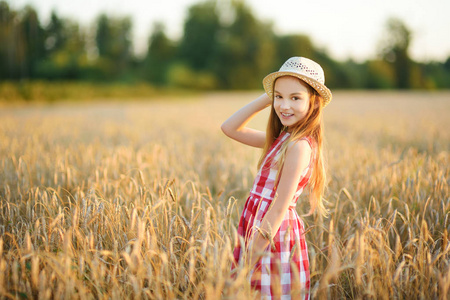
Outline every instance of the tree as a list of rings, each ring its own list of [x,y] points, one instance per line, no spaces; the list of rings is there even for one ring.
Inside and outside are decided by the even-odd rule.
[[[45,47],[47,55],[51,55],[62,48],[63,48],[66,42],[70,37],[67,33],[65,23],[66,22],[58,17],[55,11],[52,11],[49,24],[45,27]]]
[[[395,87],[396,83],[394,71],[391,65],[385,61],[381,60],[370,60],[365,63],[367,80],[366,88],[373,89],[390,89]]]
[[[443,65],[444,69],[446,69],[449,73],[450,71],[450,56],[449,56],[446,61],[445,61]]]
[[[174,43],[166,36],[165,31],[164,25],[161,23],[156,23],[154,26],[153,32],[149,40],[149,45],[146,57],[144,61],[144,77],[151,82],[159,85],[167,83],[166,82],[167,71],[171,63],[174,59],[176,49]]]
[[[25,59],[20,69],[22,78],[31,78],[36,77],[36,66],[40,59],[44,58],[45,52],[44,40],[45,41],[44,31],[40,24],[38,16],[35,10],[30,6],[26,6],[22,12],[20,18],[19,32],[23,37],[23,46],[25,50]]]
[[[211,1],[207,1],[191,6],[189,9],[187,18],[184,24],[184,34],[181,40],[179,48],[179,57],[195,70],[204,70],[209,68],[214,59],[216,54],[219,35],[221,30],[221,26],[219,21],[219,17],[216,12],[215,2]]]
[[[46,46],[47,54],[45,58],[39,61],[37,65],[37,73],[41,78],[52,79],[79,79],[83,77],[83,71],[87,64],[87,58],[85,37],[78,24],[70,20],[64,19],[59,19],[55,14],[46,29]]]
[[[0,1],[0,40],[1,44],[0,51],[0,78],[8,78],[12,79],[27,78],[31,78],[36,77],[36,66],[39,60],[43,58],[45,53],[44,42],[44,32],[42,28],[36,11],[30,6],[26,6],[23,10],[18,13],[11,10],[6,2]]]
[[[264,75],[273,70],[276,54],[276,49],[274,45],[274,36],[271,24],[267,24],[259,21],[253,14],[251,10],[241,1],[237,1],[233,3],[234,19],[232,23],[224,29],[223,37],[220,42],[219,52],[215,69],[225,88],[261,88],[261,81]]]
[[[97,24],[96,36],[95,40],[99,56],[98,66],[102,71],[104,78],[118,78],[126,72],[133,58],[131,37],[132,25],[130,17],[120,18],[111,18],[104,14],[103,14],[98,17]]]
[[[301,56],[309,58],[314,60],[316,50],[311,41],[309,37],[305,35],[285,35],[276,38],[277,58],[276,66],[280,66],[289,58],[295,56]]]
[[[17,13],[9,9],[9,4],[4,1],[0,1],[0,44],[2,45],[0,48],[0,79],[6,79],[17,78],[19,75],[19,68],[20,62],[24,60],[25,56],[24,48],[19,47],[18,33],[17,35],[18,28],[15,24],[17,19]],[[21,40],[24,36],[20,36]]]
[[[392,18],[387,21],[385,38],[381,43],[381,56],[383,60],[393,65],[396,78],[396,88],[405,89],[411,87],[411,76],[412,62],[409,56],[408,52],[412,36],[411,32],[402,21],[396,18]]]

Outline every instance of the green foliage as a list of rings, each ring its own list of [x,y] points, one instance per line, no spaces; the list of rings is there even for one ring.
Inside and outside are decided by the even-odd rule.
[[[52,11],[50,22],[46,28],[46,34],[45,47],[48,54],[52,54],[62,49],[65,45],[69,39],[74,37],[66,30],[67,26],[68,20],[63,20],[58,17],[54,11]]]
[[[367,79],[365,71],[364,64],[357,63],[352,60],[348,60],[348,61],[344,63],[340,63],[337,68],[339,76],[340,81],[336,83],[336,88],[350,89],[352,88],[361,89],[366,88]]]
[[[334,60],[324,51],[317,51],[316,50],[315,55],[312,59],[314,60],[321,65],[326,75],[326,85],[330,88],[338,88],[339,84],[342,80],[339,73],[340,72],[339,67],[339,63]]]
[[[153,32],[149,40],[149,45],[146,57],[143,64],[144,66],[143,72],[144,78],[157,85],[164,85],[167,81],[167,72],[169,67],[173,60],[175,55],[176,47],[173,42],[168,39],[165,33],[163,24],[158,23],[155,24]]]
[[[276,66],[280,66],[284,63],[285,59],[290,57],[297,56],[301,53],[301,56],[307,57],[315,60],[316,51],[314,46],[309,37],[305,35],[287,35],[285,36],[276,37],[277,57]]]
[[[395,78],[394,70],[390,64],[382,60],[371,60],[366,63],[367,85],[366,87],[370,89],[389,89],[394,88]]]
[[[25,52],[24,62],[22,71],[24,75],[24,77],[29,78],[36,76],[35,68],[38,61],[44,57],[44,31],[40,24],[38,16],[36,11],[30,6],[26,6],[21,16],[19,25],[19,29],[23,36],[26,45]]]
[[[168,82],[169,86],[180,88],[190,88],[196,89],[211,90],[217,88],[217,80],[214,74],[203,71],[196,71],[184,64],[180,63],[171,66],[168,72]]]
[[[99,16],[97,23],[96,38],[96,45],[99,57],[102,59],[101,63],[98,67],[102,70],[106,70],[108,72],[101,72],[103,77],[106,79],[117,79],[124,74],[129,67],[132,59],[132,44],[131,39],[132,23],[130,17],[120,18],[111,18],[104,14]]]
[[[120,18],[111,18],[103,14],[98,18],[97,24],[96,39],[96,44],[99,56],[122,61],[131,58],[131,33],[132,25],[130,17]]]
[[[392,18],[387,21],[385,38],[382,42],[381,47],[381,55],[385,61],[392,64],[395,72],[396,80],[396,88],[405,89],[411,87],[411,80],[412,62],[408,53],[412,35],[410,31],[402,21],[396,18]]]
[[[0,3],[0,40],[2,45],[0,48],[0,78],[6,78],[8,77],[13,78],[17,78],[17,71],[16,67],[21,56],[25,56],[22,52],[22,48],[19,47],[19,39],[14,35],[13,26],[14,21],[16,18],[16,12],[10,10],[8,4],[2,1]],[[18,49],[15,52],[14,49]]]
[[[276,53],[276,49],[274,43],[274,35],[270,24],[263,23],[256,19],[248,7],[242,2],[236,2],[234,8],[234,21],[228,26],[224,28],[224,32],[220,44],[220,50],[216,61],[215,70],[222,82],[224,88],[240,89],[257,88],[261,88],[261,80],[263,76],[272,71],[274,71],[273,67]]]
[[[44,102],[49,102],[65,100],[72,101],[85,101],[99,99],[149,99],[160,93],[169,94],[171,92],[158,90],[146,83],[136,83],[132,85],[123,83],[107,83],[76,81],[45,81],[35,80],[33,81],[19,81],[21,82],[6,81],[0,82],[0,103],[4,102],[8,103],[17,102],[33,101]]]
[[[419,72],[423,75],[422,79],[423,81],[422,83],[425,88],[430,89],[437,89],[448,88],[450,80],[450,57],[445,64],[433,62],[426,64],[419,64],[417,65],[420,70]]]
[[[187,18],[184,25],[184,33],[179,46],[179,57],[183,60],[187,62],[190,66],[196,70],[205,70],[213,63],[216,53],[218,41],[218,37],[222,27],[219,21],[219,17],[216,11],[214,1],[205,1],[190,7]]]
[[[200,89],[261,89],[261,79],[269,73],[277,70],[286,59],[293,56],[304,56],[319,62],[325,71],[327,86],[333,89],[395,89],[441,89],[450,88],[450,58],[445,62],[417,63],[409,57],[409,49],[413,36],[411,31],[400,19],[392,18],[386,22],[384,38],[380,42],[378,57],[359,63],[352,61],[335,61],[326,50],[317,48],[308,36],[303,34],[275,35],[272,24],[258,19],[244,1],[239,0],[226,2],[207,0],[193,4],[189,9],[184,23],[183,34],[179,40],[172,40],[167,37],[163,23],[156,23],[149,38],[147,52],[141,59],[134,55],[131,34],[133,26],[130,17],[111,17],[102,13],[89,28],[81,28],[76,21],[62,18],[53,11],[47,24],[42,24],[36,11],[29,5],[18,11],[11,10],[7,2],[0,0],[0,76],[0,80],[80,80],[85,81],[135,83],[145,81],[155,86]]]
[[[32,78],[36,76],[35,69],[35,65],[44,56],[44,33],[39,21],[36,11],[30,6],[26,6],[22,11],[18,13],[11,10],[6,2],[0,1],[0,42],[1,46],[0,55],[0,63],[1,69],[0,74],[1,78],[9,78],[13,79],[22,78]]]
[[[60,78],[73,79],[79,79],[83,77],[83,72],[89,63],[87,58],[87,54],[85,50],[84,36],[77,24],[68,20],[63,22],[53,15],[52,16],[52,20],[49,26],[48,34],[46,40],[47,49],[48,53],[45,59],[40,60],[36,65],[36,72],[39,73],[41,78],[56,80]]]

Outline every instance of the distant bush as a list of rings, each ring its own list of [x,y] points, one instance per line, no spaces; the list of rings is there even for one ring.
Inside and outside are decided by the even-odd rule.
[[[161,91],[146,83],[129,84],[117,83],[70,82],[38,81],[32,81],[12,82],[8,81],[0,83],[0,102],[6,102],[29,101],[39,101],[50,102],[64,100],[69,100],[80,101],[98,99],[125,99],[148,98],[154,96]]]
[[[175,64],[169,68],[168,75],[168,82],[169,86],[180,88],[200,89],[205,90],[209,90],[214,89],[218,87],[217,79],[214,74],[204,71],[196,71],[183,64]]]

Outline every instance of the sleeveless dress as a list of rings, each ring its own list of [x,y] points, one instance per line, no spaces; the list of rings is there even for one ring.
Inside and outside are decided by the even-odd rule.
[[[303,137],[310,144],[312,151],[309,164],[302,173],[294,196],[277,233],[273,238],[274,247],[269,244],[265,250],[265,254],[259,260],[250,275],[252,287],[260,292],[262,299],[298,299],[309,299],[310,277],[307,247],[304,234],[305,230],[303,222],[298,215],[295,209],[298,198],[310,179],[315,153],[314,141],[308,137]],[[283,131],[271,146],[255,179],[252,189],[243,209],[238,228],[238,233],[247,244],[254,231],[254,227],[259,227],[276,193],[276,179],[279,167],[277,163],[280,157],[281,145],[289,138],[290,134]],[[245,249],[245,245],[238,245],[234,250],[235,267],[241,263]]]

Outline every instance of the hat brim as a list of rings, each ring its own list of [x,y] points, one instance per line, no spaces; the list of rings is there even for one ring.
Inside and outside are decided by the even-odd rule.
[[[297,78],[305,82],[315,89],[322,98],[324,103],[323,102],[323,107],[327,106],[330,101],[331,101],[332,97],[331,91],[324,85],[315,80],[311,78],[294,72],[284,71],[280,71],[271,73],[263,79],[263,85],[266,92],[270,98],[273,98],[274,83],[277,78],[285,76],[292,76]]]

